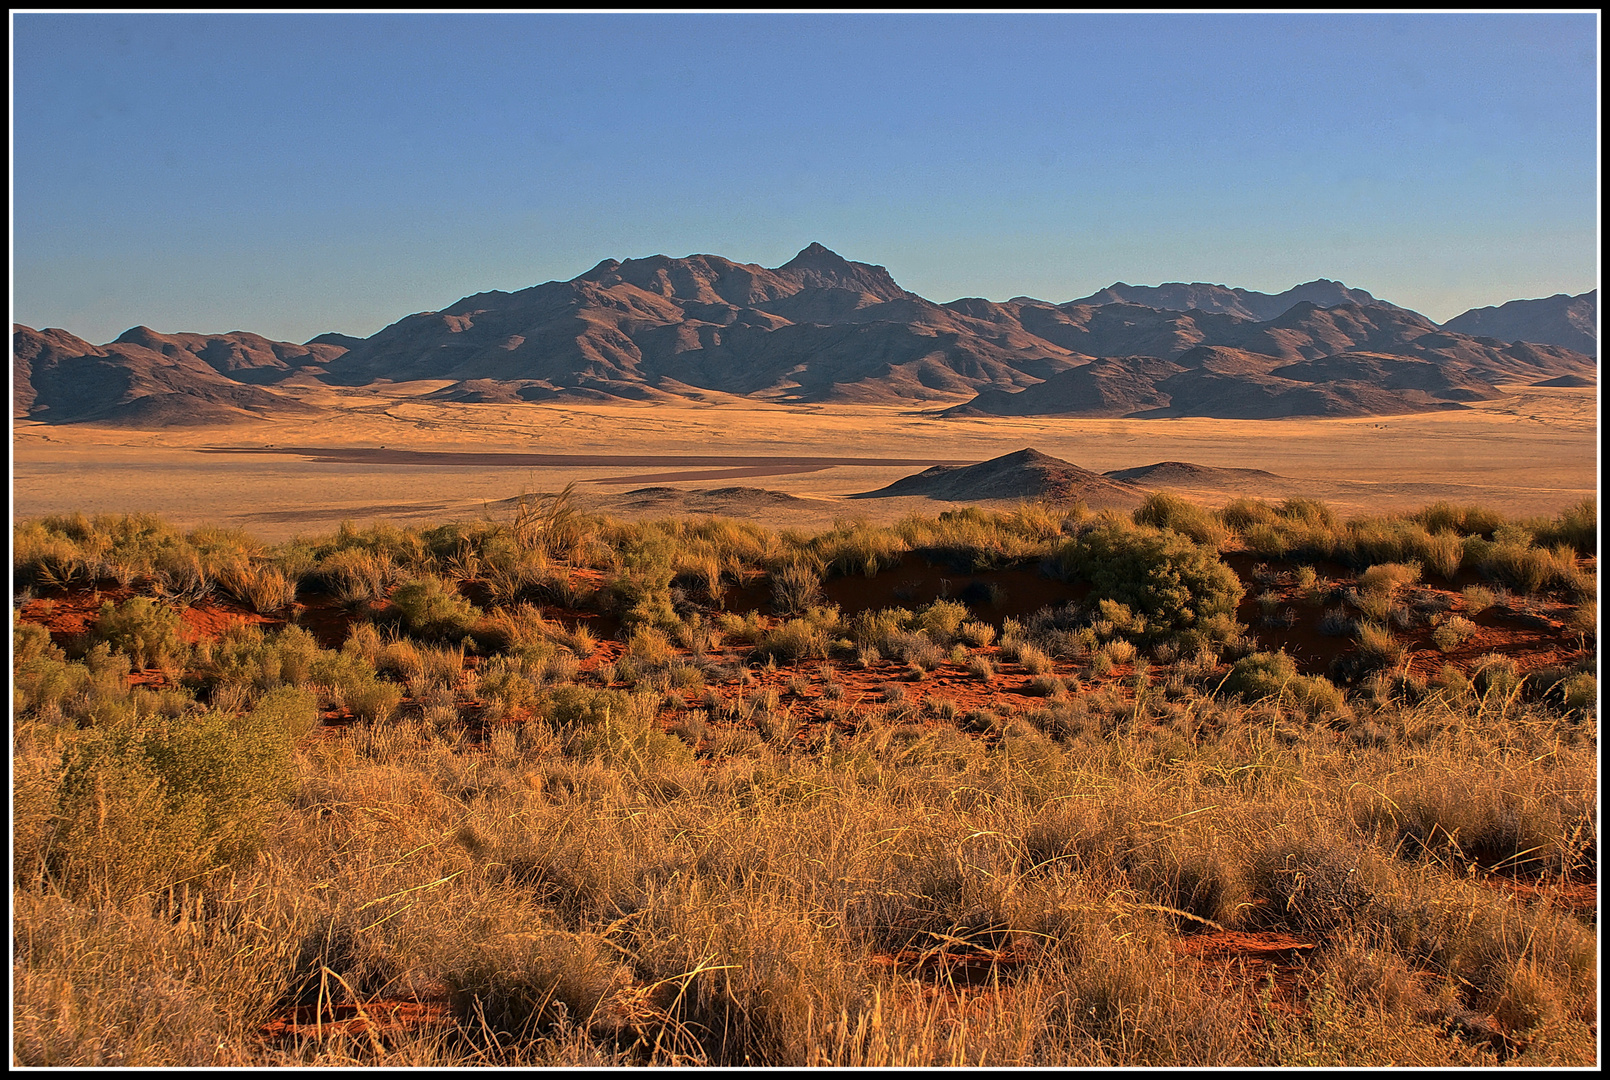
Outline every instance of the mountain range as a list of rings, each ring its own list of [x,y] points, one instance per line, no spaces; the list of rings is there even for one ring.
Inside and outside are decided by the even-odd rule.
[[[1370,415],[1454,408],[1500,395],[1499,384],[1596,381],[1596,292],[1469,311],[1444,326],[1336,281],[1316,280],[1275,295],[1208,284],[1116,285],[1062,305],[1020,296],[1004,303],[968,297],[940,305],[902,288],[882,266],[849,261],[814,243],[773,269],[710,255],[606,260],[572,280],[470,295],[442,310],[408,315],[366,339],[327,333],[299,345],[244,332],[160,334],[141,325],[98,347],[61,330],[14,327],[14,414],[53,423],[92,421],[151,427],[315,411],[295,394],[310,379],[337,387],[434,380],[427,397],[464,402],[707,398],[714,393],[777,402],[852,402],[908,405],[948,415],[1227,416]]]

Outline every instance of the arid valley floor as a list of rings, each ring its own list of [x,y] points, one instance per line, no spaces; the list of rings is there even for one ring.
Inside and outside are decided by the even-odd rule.
[[[311,422],[285,418],[253,424],[144,430],[17,421],[14,431],[14,514],[22,517],[65,512],[158,512],[180,525],[206,521],[244,527],[271,541],[334,526],[340,519],[414,521],[480,517],[501,500],[579,482],[588,507],[623,517],[680,512],[676,499],[642,506],[629,493],[644,486],[684,489],[758,488],[797,496],[802,502],[729,500],[685,510],[763,519],[772,526],[819,528],[844,515],[887,521],[914,510],[937,511],[944,505],[912,498],[845,500],[937,463],[969,463],[1029,447],[1100,473],[1168,461],[1272,473],[1281,480],[1178,490],[1211,506],[1237,496],[1321,498],[1344,514],[1411,509],[1441,499],[1485,504],[1516,515],[1550,514],[1596,492],[1596,388],[1506,387],[1506,396],[1459,411],[1386,417],[1271,420],[1174,419],[936,418],[893,406],[770,406],[712,395],[711,403],[645,405],[451,404],[415,400],[441,383],[388,386],[385,397],[370,389],[308,388],[308,402],[336,412]],[[207,453],[208,448],[265,448],[310,447],[452,453],[665,457],[663,465],[457,465],[318,462],[300,454]],[[888,464],[799,466],[795,458],[883,459]],[[740,458],[730,464],[677,464],[676,457]]]

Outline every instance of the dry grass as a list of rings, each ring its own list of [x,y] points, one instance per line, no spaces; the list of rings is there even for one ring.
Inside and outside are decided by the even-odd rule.
[[[147,606],[107,612],[100,649],[69,660],[36,628],[19,628],[14,647],[14,1059],[25,1066],[582,1066],[1085,1067],[1434,1066],[1591,1066],[1598,1046],[1595,924],[1505,886],[1557,887],[1597,875],[1597,705],[1579,670],[1535,691],[1502,656],[1411,691],[1387,672],[1350,696],[1269,653],[1220,663],[1212,635],[1151,635],[1172,616],[1111,579],[1093,611],[1051,610],[1004,625],[1000,653],[1035,673],[1025,705],[965,703],[995,677],[989,655],[967,654],[968,682],[895,681],[885,655],[915,671],[991,640],[958,604],[856,615],[808,605],[792,619],[696,611],[676,582],[692,562],[728,575],[799,565],[781,547],[854,572],[920,542],[976,542],[981,558],[1061,550],[1063,519],[1044,509],[788,539],[712,526],[612,532],[552,502],[526,507],[519,531],[350,533],[305,557],[372,599],[418,583],[395,630],[359,620],[341,650],[320,649],[304,630],[236,630],[180,658],[186,680],[158,694],[127,685],[131,655],[163,645],[166,616]],[[504,542],[552,560],[595,560],[616,576],[600,594],[623,628],[608,645],[514,600],[474,613],[448,563],[483,575]],[[437,1019],[417,1028],[263,1037],[269,1019],[385,1002],[424,1002]],[[1293,936],[1310,949],[1278,985],[1196,951],[1221,932]],[[1222,528],[1341,529],[1322,507],[1299,503],[1223,514]],[[1196,557],[1151,525],[1132,535],[1197,573]],[[1132,663],[1123,683],[1084,688],[1065,674],[1076,657],[1098,678]],[[320,709],[357,715],[337,737],[305,737]],[[819,686],[836,723],[805,722],[800,704]],[[833,670],[859,653],[877,681]],[[1099,526],[1101,544],[1123,545],[1123,523]],[[1089,544],[1070,553],[1078,572],[1094,575]],[[1508,1043],[1477,1038],[1495,1017]]]

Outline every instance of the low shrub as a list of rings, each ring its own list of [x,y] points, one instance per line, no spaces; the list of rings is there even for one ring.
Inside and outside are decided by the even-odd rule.
[[[130,718],[81,731],[64,747],[59,771],[30,779],[48,788],[37,793],[48,812],[37,850],[16,853],[28,876],[41,876],[66,895],[116,903],[196,880],[215,870],[241,864],[255,853],[274,812],[291,790],[291,744],[311,727],[315,713],[309,698],[288,688],[265,697],[256,709],[240,716],[212,711]]]
[[[821,625],[806,619],[791,619],[774,629],[764,632],[756,643],[752,655],[753,659],[787,662],[804,659],[827,658],[831,638]]]
[[[156,667],[170,668],[179,666],[189,651],[179,632],[182,621],[177,611],[167,606],[136,595],[118,605],[104,601],[89,636],[91,641],[104,641],[112,647],[125,653],[141,668]]]
[[[1476,632],[1477,626],[1466,618],[1455,615],[1449,617],[1436,627],[1433,633],[1433,641],[1437,648],[1444,653],[1453,651],[1465,643]]]
[[[1357,635],[1360,654],[1366,661],[1375,666],[1387,666],[1394,665],[1402,660],[1405,648],[1403,644],[1386,626],[1370,621],[1362,621],[1357,626]]]
[[[469,635],[476,627],[482,613],[452,586],[438,577],[430,576],[408,581],[394,589],[390,599],[408,632],[424,638],[459,640]]]
[[[1294,660],[1285,652],[1273,653],[1259,652],[1237,660],[1225,682],[1225,690],[1251,702],[1270,698],[1292,702],[1315,714],[1341,712],[1344,707],[1344,697],[1340,690],[1323,677],[1299,675]]]
[[[820,572],[813,566],[799,562],[793,562],[774,572],[771,577],[773,605],[780,614],[799,615],[822,603],[822,582]]]

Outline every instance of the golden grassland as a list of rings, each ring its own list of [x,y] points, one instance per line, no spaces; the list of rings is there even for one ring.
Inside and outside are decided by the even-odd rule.
[[[504,519],[341,529],[274,543],[216,525],[185,530],[148,515],[30,517],[14,528],[13,1061],[25,1065],[1537,1065],[1594,1066],[1597,1040],[1597,879],[1597,520],[1592,500],[1532,518],[1452,502],[1349,520],[1316,500],[1235,500],[1216,509],[1157,494],[1131,516],[1036,504],[785,532],[731,519],[624,521],[589,514],[566,496],[519,500]],[[839,608],[823,592],[924,555],[984,580],[1001,568],[1033,569],[1079,597],[1023,618],[990,618],[990,591],[903,608]],[[1237,619],[1247,590],[1224,560],[1245,554],[1290,577],[1355,643],[1330,680],[1265,649]],[[1395,663],[1413,626],[1453,659],[1485,607],[1554,611],[1566,663],[1528,668],[1499,651],[1424,678]],[[75,630],[59,617],[100,591],[108,598]],[[966,686],[993,697],[988,708],[928,688]],[[234,617],[198,633],[197,617],[227,604]]]

